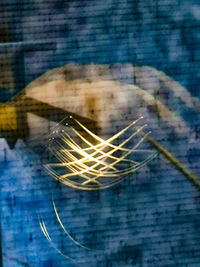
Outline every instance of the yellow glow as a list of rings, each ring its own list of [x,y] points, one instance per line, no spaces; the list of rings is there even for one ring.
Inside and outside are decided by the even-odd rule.
[[[140,135],[140,140],[130,149],[124,146],[136,136],[140,134],[146,125],[141,126],[122,142],[118,145],[113,144],[114,141],[134,126],[142,117],[130,123],[130,124],[122,130],[108,139],[104,140],[93,133],[77,120],[73,119],[85,132],[95,139],[98,143],[94,145],[89,141],[85,137],[72,127],[71,128],[76,135],[87,147],[82,147],[67,133],[61,134],[60,136],[62,143],[55,140],[55,145],[51,150],[55,157],[60,161],[57,163],[50,163],[45,165],[46,168],[53,177],[68,186],[79,189],[88,190],[97,190],[108,187],[120,181],[122,176],[129,174],[145,164],[154,157],[155,153],[148,149],[144,150],[138,149],[139,145],[141,144],[148,134],[148,133],[141,137]],[[129,154],[134,153],[150,153],[145,160],[139,162],[127,158]],[[53,169],[55,168],[62,167],[66,168],[66,173],[60,174]],[[124,163],[129,164],[129,167],[120,169],[118,165]],[[79,183],[71,179],[80,177],[84,180]],[[116,157],[113,153],[120,152],[120,156]],[[109,178],[113,180],[110,183],[105,180]],[[103,178],[103,182],[99,182],[99,178]],[[105,149],[109,151],[104,152]]]

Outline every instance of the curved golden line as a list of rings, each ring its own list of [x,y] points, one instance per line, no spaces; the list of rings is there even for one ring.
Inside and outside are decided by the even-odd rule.
[[[144,118],[143,117],[142,115],[140,118],[134,121],[125,128],[123,129],[118,133],[111,137],[106,141],[108,143],[105,145],[105,143],[104,145],[101,141],[101,143],[94,146],[94,148],[102,147],[106,147],[106,146],[107,145],[108,147],[116,148],[117,146],[114,145],[109,142],[111,142],[116,139],[120,136],[126,131],[140,120]],[[130,149],[124,148],[120,148],[120,150],[124,151],[128,151]],[[88,151],[86,150],[91,150],[90,146],[89,148],[86,148],[82,150]],[[75,130],[74,128],[73,130]]]
[[[76,146],[71,143],[69,142],[71,141],[67,141],[67,145],[74,149],[75,152],[78,152],[76,153],[84,157],[84,159],[83,157],[84,161],[88,159],[90,159],[90,161],[95,161],[99,164],[104,165],[107,167],[109,167],[109,165],[103,162],[98,160],[98,158],[96,158],[82,150],[78,145]],[[79,160],[76,162],[81,163],[81,161]],[[72,164],[77,164],[74,162],[72,162]],[[115,169],[114,167],[113,169]]]
[[[130,123],[130,124],[119,132],[108,139],[104,140],[94,134],[77,120],[74,119],[83,129],[98,141],[102,141],[100,144],[94,145],[72,127],[71,128],[80,139],[90,147],[84,149],[75,142],[69,134],[62,134],[62,141],[71,149],[66,149],[66,147],[56,140],[55,141],[56,146],[52,150],[60,163],[46,164],[46,168],[53,177],[66,185],[76,188],[80,188],[81,186],[89,190],[95,190],[94,185],[85,186],[91,183],[96,184],[96,189],[108,187],[121,180],[120,177],[133,172],[150,160],[156,155],[153,153],[143,161],[139,162],[127,159],[127,156],[135,151],[146,152],[152,152],[149,150],[137,150],[138,147],[143,141],[149,133],[145,134],[134,146],[132,149],[124,148],[124,145],[130,141],[135,135],[140,134],[146,125],[141,126],[133,133],[117,146],[110,143],[113,141],[125,132],[143,117]],[[134,164],[131,167],[120,170],[114,166],[121,162],[128,162]],[[52,168],[57,167],[67,167],[72,172],[61,175]],[[116,181],[112,181],[109,185],[100,183],[97,179],[102,177],[103,178],[112,178]],[[71,179],[77,176],[82,177],[85,181],[79,184]],[[114,153],[119,150],[125,152],[119,157],[112,156]],[[111,149],[107,152],[101,151],[107,147]],[[107,159],[115,160],[110,163],[106,162]],[[87,153],[88,150],[92,150],[92,153]],[[95,162],[90,166],[87,164]],[[75,154],[79,155],[78,159]]]
[[[116,134],[112,137],[107,140],[106,141],[99,137],[93,133],[78,121],[79,120],[74,119],[82,128],[98,141],[102,142],[100,144],[100,145],[104,145],[105,144],[109,146],[110,146],[110,142],[117,138],[121,135],[127,130],[141,119],[144,117],[140,117],[140,118],[134,121],[129,125],[118,133]]]
[[[92,147],[90,148],[96,150],[97,154],[98,152],[103,154],[103,155],[107,156],[107,158],[115,159],[115,160],[119,158],[116,157],[111,155],[116,151],[121,149],[120,148],[134,137],[138,132],[138,131],[143,130],[146,125],[143,126],[139,128],[139,129],[123,142],[118,146],[115,146],[115,149],[112,150],[106,153],[100,150],[95,148],[95,146],[94,146],[88,141],[80,134],[74,129],[74,130],[79,137],[86,143]],[[107,146],[103,146],[102,149],[103,149]],[[92,153],[91,156],[96,155]],[[99,160],[102,157],[98,157]],[[131,150],[129,149],[128,149],[129,151]],[[135,161],[130,161],[133,162]],[[137,163],[139,162],[134,162]]]
[[[53,205],[55,214],[56,214],[56,217],[59,223],[63,230],[70,240],[76,244],[76,245],[88,250],[92,250],[89,248],[84,246],[74,239],[69,233],[64,226],[60,218],[57,210],[56,207],[54,200],[52,200]]]
[[[107,153],[103,152],[105,156],[106,156],[113,159],[118,160],[119,158],[112,156],[109,155],[112,154],[116,151],[118,150],[129,141],[137,134],[147,126],[145,125],[143,126],[142,126],[134,133],[118,146],[115,146],[115,149],[112,150],[108,152]],[[81,159],[78,159],[80,160],[70,162],[65,165],[66,166],[71,165],[78,162],[85,161],[85,158]],[[89,142],[83,137],[75,130],[77,134],[79,134],[82,140],[83,140],[90,145],[92,144]],[[127,160],[125,161],[131,162],[135,164],[138,164],[138,162],[131,160]],[[98,153],[95,152],[89,155],[92,156]],[[100,159],[105,157],[100,156],[95,159]],[[132,150],[128,149],[126,151],[130,152],[131,151],[132,153]],[[66,151],[66,149],[63,150]],[[68,150],[67,150],[68,152],[70,151]],[[103,166],[102,162],[101,163]],[[99,150],[98,151],[99,153]],[[110,165],[109,166],[110,168]]]
[[[82,167],[82,174],[83,172],[87,172],[91,169],[95,170],[93,169],[99,164],[95,164],[95,165],[88,168],[87,164],[86,166],[84,165],[80,166],[80,164],[75,166],[78,168],[79,174],[80,176],[80,170]],[[121,146],[127,142],[136,134],[142,129],[146,126],[144,126],[139,128],[136,133],[132,134],[132,136],[128,138],[119,146],[114,149],[113,152],[112,151],[106,154],[108,154],[108,155],[112,153],[121,147]],[[86,161],[86,157],[84,157],[84,158],[80,160],[74,161],[67,163],[62,163],[62,166],[70,167],[69,165],[74,165],[74,163],[82,161]],[[104,176],[108,174],[110,177],[110,173],[103,173],[103,174],[99,171],[95,171],[97,172],[90,172],[91,175],[98,175],[94,178],[97,179],[98,176]],[[73,176],[78,174],[74,169],[70,168],[73,173],[74,174],[69,174],[66,176]],[[137,122],[139,120],[136,120],[127,127],[124,129],[126,130],[131,126]],[[103,169],[111,168],[113,167],[111,166],[116,164],[109,165],[106,165],[107,166]],[[115,177],[121,174],[122,174],[122,172],[118,173],[118,172],[115,168],[116,172]],[[115,135],[115,137],[119,136],[124,130],[121,131],[121,132]],[[52,166],[61,166],[60,164],[55,164],[53,165],[49,165]],[[102,162],[97,162],[104,165],[106,164],[105,163],[101,161]],[[89,158],[95,161],[97,160],[91,157]],[[67,152],[65,149],[65,153],[68,153],[68,157],[69,157],[69,152]],[[91,180],[88,176],[88,181],[92,181]],[[71,154],[71,160],[74,158]],[[92,155],[96,154],[95,152],[90,155]],[[76,143],[72,140],[72,141],[74,144]],[[113,137],[109,139],[112,140],[113,138]],[[103,158],[101,157],[100,157],[96,159]],[[80,151],[79,149],[78,153]],[[128,150],[129,152],[131,151],[129,150]],[[120,160],[116,161],[119,162],[119,161]],[[83,168],[87,167],[86,168],[86,169]],[[61,177],[64,178],[66,177]],[[82,177],[85,178],[87,177]],[[85,141],[87,141],[86,139]],[[133,163],[135,163],[134,161]],[[73,147],[74,149],[74,146]]]
[[[39,224],[42,231],[44,235],[52,247],[61,255],[67,259],[73,262],[74,263],[75,263],[74,259],[73,259],[65,254],[63,253],[62,252],[62,251],[57,248],[53,242],[48,232],[45,224],[43,220],[39,219]]]
[[[62,155],[56,151],[55,152],[57,159],[62,161],[63,159]],[[90,179],[90,177],[87,177],[89,176],[82,174],[84,173],[80,173],[79,176],[87,180],[88,179]],[[72,172],[73,173],[74,173],[78,170],[72,166],[68,166],[68,170],[69,168]],[[47,164],[45,165],[44,165],[49,172],[50,170],[51,164]],[[97,180],[95,183],[100,184]],[[51,173],[54,173],[54,171],[51,171]]]
[[[118,177],[126,175],[133,172],[134,171],[135,171],[142,166],[148,162],[155,157],[156,154],[153,154],[153,155],[147,158],[146,160],[142,161],[139,165],[132,167],[126,169],[121,172],[121,173],[119,172],[116,177]],[[82,185],[87,184],[87,183],[96,181],[97,178],[91,178],[90,181],[88,180],[82,183]],[[103,176],[105,176],[104,174]]]
[[[128,168],[120,172],[118,172],[117,177],[121,176],[119,175],[124,175],[132,172],[140,167],[152,159],[155,155],[151,155],[151,156],[147,158],[147,159],[140,163],[140,165],[130,168]],[[88,180],[82,183],[82,185],[84,185],[90,182],[95,182],[95,179],[99,178],[97,177],[89,179]],[[63,182],[63,179],[60,178],[62,177],[58,176],[57,179]],[[55,172],[53,172],[53,176],[57,175],[55,173]],[[78,173],[74,174],[72,175],[78,175]],[[139,145],[138,143],[137,145]],[[116,178],[116,175],[115,176]]]
[[[71,156],[72,161],[73,159],[77,159],[73,161],[73,164],[64,163],[48,164],[46,165],[53,166],[65,166],[69,168],[70,168],[70,165],[74,165],[74,162],[78,162],[78,159],[72,155]],[[89,170],[93,168],[93,166],[89,167],[88,166],[84,164],[85,165],[76,164],[76,166],[80,171],[80,169],[84,171],[85,173],[85,167],[88,171],[89,168]],[[61,160],[61,161],[66,159],[67,162],[68,160],[68,158],[64,157],[62,157],[61,153],[57,152],[56,149],[54,149],[58,159]],[[95,174],[95,175],[100,172],[97,171],[94,173],[91,172],[91,174]],[[65,154],[69,154],[67,150],[65,148]],[[85,159],[84,157],[84,161],[88,161]],[[95,159],[92,161],[96,161]],[[98,163],[97,165],[99,165]],[[104,163],[103,165],[105,165]],[[68,156],[69,158],[69,155]],[[108,166],[109,168],[109,165]]]
[[[167,122],[170,126],[174,127],[179,134],[183,134],[183,132],[188,133],[190,132],[190,128],[179,116],[175,114],[166,107],[160,100],[156,99],[155,98],[155,97],[148,92],[142,89],[135,85],[127,84],[128,85],[120,84],[121,87],[125,89],[123,90],[131,89],[129,90],[134,90],[135,93],[141,97],[142,97],[143,101],[147,103],[162,119],[163,121]],[[181,127],[181,131],[180,129]]]
[[[112,167],[112,165],[116,165],[119,162],[124,158],[128,156],[131,152],[133,152],[135,148],[139,146],[148,134],[148,132],[146,135],[142,137],[140,141],[135,145],[133,149],[132,149],[124,155],[117,160],[117,161],[110,164]],[[113,173],[107,172],[106,172],[101,173],[100,171],[101,176],[114,177],[116,177],[118,175],[122,175],[122,172],[120,171],[116,171],[118,172],[111,172]],[[66,178],[70,176],[72,176],[75,174],[66,174],[61,176],[62,178]],[[88,169],[84,170],[81,173],[85,171],[86,171],[87,173]],[[76,175],[80,174],[77,171]],[[98,175],[99,170],[97,173]],[[134,169],[134,168],[135,167],[131,168]],[[127,174],[127,172],[124,173]]]

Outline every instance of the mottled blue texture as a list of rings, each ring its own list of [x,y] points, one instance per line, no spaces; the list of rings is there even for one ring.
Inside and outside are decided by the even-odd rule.
[[[200,67],[199,58],[199,48],[200,6],[198,1],[176,1],[172,0],[152,1],[130,1],[126,0],[120,1],[94,1],[71,1],[22,1],[16,5],[14,1],[8,0],[5,4],[7,11],[6,15],[8,22],[12,25],[11,29],[13,41],[50,40],[57,43],[57,48],[54,52],[54,57],[44,55],[44,59],[39,68],[36,74],[40,74],[44,71],[54,66],[59,66],[69,62],[88,63],[92,62],[101,63],[129,62],[144,65],[151,65],[164,71],[185,86],[195,95],[199,96],[199,90],[195,90],[200,82],[198,72]]]
[[[200,202],[199,193],[186,178],[170,165],[162,156],[158,156],[146,167],[131,176],[115,187],[98,192],[84,192],[71,189],[58,184],[41,170],[41,155],[24,147],[23,143],[19,141],[15,150],[10,150],[4,140],[0,140],[1,212],[3,267],[19,267],[23,266],[38,267],[55,267],[74,266],[72,262],[58,254],[49,244],[40,230],[37,212],[40,211],[57,246],[68,255],[76,260],[78,266],[105,267],[117,266],[160,267],[164,266],[195,267],[200,266]],[[195,96],[200,97],[199,85],[200,81],[200,6],[199,1],[154,0],[78,1],[33,0],[15,1],[7,0],[5,4],[4,19],[10,24],[11,41],[47,41],[55,43],[55,50],[25,52],[24,58],[16,68],[16,75],[23,63],[25,68],[21,78],[22,84],[26,84],[49,69],[72,62],[87,64],[92,62],[105,64],[126,63],[151,66],[163,71],[179,82]],[[162,125],[153,132],[164,145],[199,175],[200,151],[199,139],[200,135],[200,117],[175,98],[168,105],[185,119],[191,129],[196,130],[196,140],[194,144],[189,143],[190,138],[173,143],[173,133]],[[90,252],[78,247],[66,238],[56,222],[51,203],[51,192],[54,193],[60,214],[64,219],[69,231],[83,244],[104,252]],[[121,80],[126,74],[122,74]],[[20,84],[17,89],[21,89]]]

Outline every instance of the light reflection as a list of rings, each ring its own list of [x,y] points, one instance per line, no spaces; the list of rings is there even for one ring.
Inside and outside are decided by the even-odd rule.
[[[50,151],[59,162],[54,162],[46,164],[45,167],[54,178],[66,185],[76,189],[89,190],[97,190],[109,187],[119,182],[127,175],[137,170],[153,158],[156,154],[152,150],[146,149],[139,149],[139,147],[145,139],[149,133],[142,132],[147,125],[146,124],[135,129],[136,124],[144,118],[140,116],[140,118],[132,122],[126,127],[111,137],[105,140],[96,135],[75,118],[74,122],[91,138],[87,138],[73,127],[70,127],[76,138],[73,138],[67,131],[55,131],[56,135],[50,139],[51,141]],[[144,159],[136,160],[128,158],[134,154],[142,155]],[[116,146],[115,141],[124,136],[122,135],[126,135],[125,140],[117,145]],[[132,148],[126,146],[136,137],[137,141]],[[96,143],[95,146],[90,140],[92,137]]]

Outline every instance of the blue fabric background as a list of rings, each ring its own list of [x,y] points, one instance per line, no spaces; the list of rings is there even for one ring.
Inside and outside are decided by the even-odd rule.
[[[19,141],[15,149],[10,150],[4,139],[0,139],[1,209],[1,217],[3,266],[8,267],[51,267],[74,266],[73,262],[58,254],[49,244],[40,230],[37,214],[38,210],[48,224],[48,228],[57,246],[74,260],[78,266],[120,266],[159,267],[163,266],[200,267],[200,200],[198,190],[164,159],[160,155],[146,167],[113,188],[99,192],[84,192],[66,188],[52,180],[40,168],[40,152],[36,153]],[[55,48],[47,51],[26,51],[23,59],[18,59],[14,65],[16,77],[16,90],[14,94],[35,78],[50,69],[72,62],[84,64],[94,63],[99,64],[127,63],[151,66],[163,71],[177,81],[195,96],[200,97],[199,85],[200,81],[200,2],[191,0],[148,0],[65,1],[45,0],[15,1],[7,0],[4,4],[4,9],[0,14],[3,23],[8,23],[12,42],[49,42],[55,44]],[[187,123],[196,130],[197,140],[196,146],[188,150],[187,140],[179,144],[166,142],[166,146],[171,148],[192,169],[199,175],[200,153],[199,136],[200,130],[199,117],[191,112],[183,116]],[[53,214],[50,191],[54,193],[60,211],[70,231],[78,241],[101,252],[89,251],[77,247],[60,231]],[[24,63],[24,72],[21,78],[18,74]],[[161,140],[164,135],[162,130],[157,134]]]

